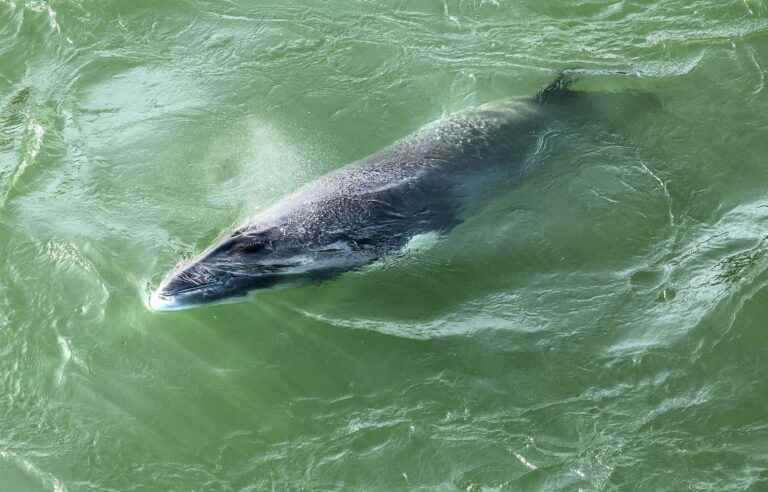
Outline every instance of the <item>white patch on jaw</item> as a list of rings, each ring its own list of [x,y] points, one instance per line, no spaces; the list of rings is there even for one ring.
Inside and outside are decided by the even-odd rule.
[[[382,257],[365,267],[362,271],[373,271],[380,270],[406,260],[410,257],[423,253],[436,245],[440,238],[440,233],[434,231],[413,235],[404,246],[397,252],[389,256]]]
[[[439,239],[439,233],[433,231],[432,231],[416,235],[411,237],[401,250],[402,253],[419,253],[427,250],[435,246]]]
[[[311,254],[301,254],[287,258],[275,258],[274,260],[262,261],[263,265],[280,264],[288,263],[292,266],[281,268],[279,273],[289,275],[300,275],[320,270],[340,268],[353,268],[365,262],[364,256],[352,250],[351,246],[346,242],[342,241],[338,241],[313,251]],[[324,252],[330,253],[325,256]]]
[[[305,255],[296,256],[288,259],[293,265],[280,270],[280,274],[295,275],[300,275],[320,270],[340,268],[353,268],[364,262],[359,255],[349,251],[344,251],[338,254],[326,258],[320,257],[318,258]],[[278,264],[286,261],[278,259],[274,262]]]

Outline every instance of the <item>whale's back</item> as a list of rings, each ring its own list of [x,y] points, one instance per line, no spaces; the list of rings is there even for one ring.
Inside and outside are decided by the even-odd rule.
[[[465,183],[473,173],[486,172],[491,167],[519,165],[519,157],[529,151],[544,118],[541,107],[530,100],[507,100],[485,104],[473,109],[453,114],[429,124],[380,151],[329,173],[304,186],[250,220],[254,227],[272,227],[279,224],[288,230],[295,226],[321,234],[323,228],[338,228],[341,224],[354,229],[362,221],[398,219],[408,228],[408,216],[416,217],[420,230],[445,228],[452,221],[445,217],[454,214],[456,186]],[[430,224],[427,217],[436,222]]]

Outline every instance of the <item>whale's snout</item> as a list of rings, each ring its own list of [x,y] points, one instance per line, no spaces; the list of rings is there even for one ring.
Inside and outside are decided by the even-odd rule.
[[[199,268],[196,264],[192,264],[179,271],[171,272],[157,288],[151,293],[148,303],[150,309],[154,311],[173,311],[183,309],[204,302],[205,297],[210,296],[211,290],[211,286],[206,283],[200,281],[196,281],[194,275],[190,275],[190,271],[193,271]]]
[[[154,311],[172,311],[185,308],[174,296],[170,296],[164,293],[162,289],[156,289],[150,296],[148,304],[150,309]]]
[[[256,289],[268,288],[302,273],[301,265],[305,262],[311,263],[311,259],[297,254],[287,248],[284,244],[280,247],[270,238],[254,233],[247,235],[237,230],[218,242],[194,259],[179,266],[166,277],[151,295],[148,301],[148,307],[155,311],[172,311],[242,297]]]
[[[264,275],[256,274],[237,273],[223,268],[211,268],[210,258],[201,258],[170,274],[157,288],[151,295],[148,304],[153,311],[175,311],[200,305],[243,296],[252,289],[261,286],[266,286],[270,283]]]
[[[246,276],[221,273],[219,277],[202,282],[186,279],[183,274],[172,274],[152,293],[148,302],[149,308],[155,311],[174,311],[193,307],[203,304],[218,302],[225,299],[241,297],[245,295],[252,289],[269,286],[273,281],[263,276],[257,275]],[[194,265],[190,268],[199,268]]]
[[[350,243],[331,236],[324,243],[307,241],[300,235],[291,235],[270,230],[238,230],[226,236],[196,258],[179,266],[167,276],[150,296],[148,307],[155,311],[170,311],[241,298],[253,290],[292,285],[328,278],[366,263],[373,257],[370,253],[354,247]]]

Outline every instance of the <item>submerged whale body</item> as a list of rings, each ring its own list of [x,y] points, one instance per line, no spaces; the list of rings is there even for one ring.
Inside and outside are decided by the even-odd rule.
[[[381,151],[323,176],[283,199],[226,235],[194,259],[179,266],[170,273],[151,296],[150,307],[155,310],[173,310],[240,297],[251,291],[301,281],[324,279],[363,266],[400,249],[415,235],[431,232],[446,232],[459,223],[467,199],[473,192],[473,184],[498,172],[511,182],[523,177],[525,157],[535,148],[537,138],[564,101],[576,95],[568,87],[571,80],[562,75],[534,97],[494,102],[454,114],[428,125]]]

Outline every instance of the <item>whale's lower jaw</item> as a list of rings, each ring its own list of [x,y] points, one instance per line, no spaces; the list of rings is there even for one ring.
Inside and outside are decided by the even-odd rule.
[[[259,283],[235,288],[227,288],[225,284],[217,283],[203,285],[198,288],[190,288],[177,293],[168,292],[165,285],[162,285],[152,292],[146,304],[151,311],[158,312],[178,311],[212,305],[237,303],[247,301],[260,292],[293,288],[306,284],[325,277],[319,274],[313,276],[290,274],[288,275],[267,277]],[[327,274],[329,278],[349,270],[344,269]]]
[[[192,288],[181,291],[177,293],[170,293],[166,290],[166,286],[162,285],[155,290],[150,296],[147,303],[150,310],[155,311],[178,311],[192,308],[207,304],[225,302],[232,298],[239,298],[245,295],[247,291],[240,293],[220,293],[215,291],[217,285],[206,284],[196,288]]]
[[[266,290],[280,290],[330,279],[347,272],[356,270],[372,264],[386,256],[385,252],[375,255],[365,255],[348,251],[344,255],[322,261],[296,261],[292,266],[284,268],[280,274],[263,276],[257,282],[253,276],[246,282],[241,282],[237,285],[224,281],[193,285],[176,290],[171,286],[174,273],[152,292],[146,303],[148,309],[155,312],[178,311],[209,305],[242,302],[256,293]],[[401,254],[415,254],[430,248],[439,240],[439,234],[436,230],[423,233],[416,234],[397,249],[388,253]],[[193,262],[187,269],[194,266]]]
[[[150,310],[156,312],[169,312],[185,310],[211,305],[226,304],[245,301],[256,290],[253,290],[234,295],[218,298],[214,300],[186,300],[175,297],[168,297],[156,292],[151,295],[147,303]]]

